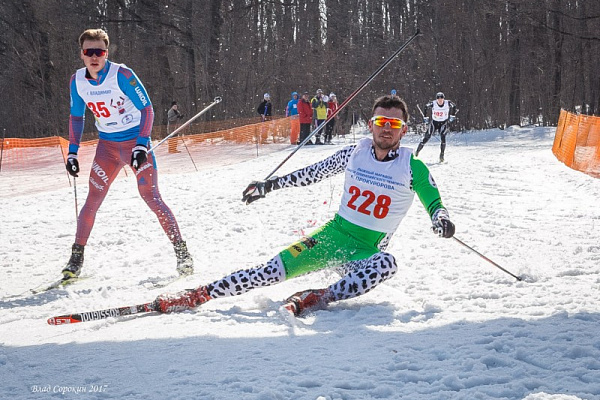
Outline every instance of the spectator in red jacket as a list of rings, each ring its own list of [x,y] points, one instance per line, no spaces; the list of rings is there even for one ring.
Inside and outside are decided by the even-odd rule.
[[[325,128],[325,144],[332,144],[332,138],[336,120],[340,117],[336,116],[328,122]],[[335,113],[339,106],[337,98],[335,93],[330,93],[329,98],[327,112],[327,119],[334,113]]]
[[[312,123],[313,111],[309,98],[309,93],[305,91],[302,96],[297,105],[300,125],[300,136],[298,144],[302,142],[310,135],[311,123]],[[305,145],[312,145],[313,143],[309,140]]]

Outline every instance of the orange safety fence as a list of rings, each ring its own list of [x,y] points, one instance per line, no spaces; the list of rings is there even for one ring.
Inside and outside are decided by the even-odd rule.
[[[589,116],[582,114],[575,114],[562,109],[560,115],[554,141],[552,150],[556,158],[571,168],[585,173],[596,178],[600,178],[600,117]]]
[[[291,118],[275,118],[269,121],[254,123],[205,133],[207,123],[191,124],[181,132],[158,147],[154,152],[160,174],[185,173],[220,166],[229,165],[286,149],[291,146],[290,137],[293,122]],[[65,167],[65,163],[68,150],[68,140],[58,136],[32,139],[6,138],[1,142],[0,165],[0,198],[38,192],[70,186],[73,182]],[[81,169],[79,181],[88,179],[98,140],[81,141],[78,157]],[[132,171],[127,167],[123,167],[119,177],[132,176]],[[160,140],[153,140],[152,146],[156,146]],[[215,123],[208,123],[212,128],[219,125]],[[164,137],[167,135],[158,133],[157,136]],[[157,125],[156,130],[165,129]]]

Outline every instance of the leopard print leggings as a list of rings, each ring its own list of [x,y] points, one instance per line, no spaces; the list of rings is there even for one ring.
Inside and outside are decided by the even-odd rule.
[[[384,281],[394,276],[397,271],[397,266],[394,256],[385,252],[379,252],[367,259],[349,262],[337,268],[338,272],[343,275],[342,279],[328,287],[334,301],[343,300],[363,295]],[[282,282],[286,279],[285,274],[285,269],[278,254],[265,264],[249,269],[241,270],[233,273],[208,285],[207,290],[211,298],[216,298],[236,296],[255,288],[268,286]]]

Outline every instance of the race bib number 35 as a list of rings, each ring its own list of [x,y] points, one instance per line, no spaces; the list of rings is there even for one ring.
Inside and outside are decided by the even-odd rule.
[[[97,118],[103,117],[107,118],[110,117],[110,110],[106,107],[105,102],[90,102],[86,105],[95,116]]]

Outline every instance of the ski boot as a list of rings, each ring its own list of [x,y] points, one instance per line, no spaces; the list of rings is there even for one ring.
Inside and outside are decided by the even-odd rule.
[[[418,157],[419,154],[422,149],[423,149],[424,145],[421,143],[420,142],[415,153],[415,157]]]
[[[191,256],[188,251],[187,246],[185,241],[181,240],[173,244],[174,248],[177,259],[177,264],[176,271],[181,275],[189,275],[193,274],[193,260]]]
[[[197,289],[189,289],[173,295],[166,294],[158,296],[153,303],[153,309],[161,313],[166,313],[177,312],[191,309],[197,307],[211,299],[205,286],[202,286]]]
[[[72,249],[72,253],[70,258],[66,266],[62,271],[63,276],[65,280],[70,279],[77,278],[80,274],[83,265],[84,257],[84,246],[77,244],[73,244]]]
[[[331,302],[331,294],[328,289],[311,289],[299,292],[298,292],[286,299],[283,307],[295,316],[299,316],[309,311],[325,309],[328,303]]]

